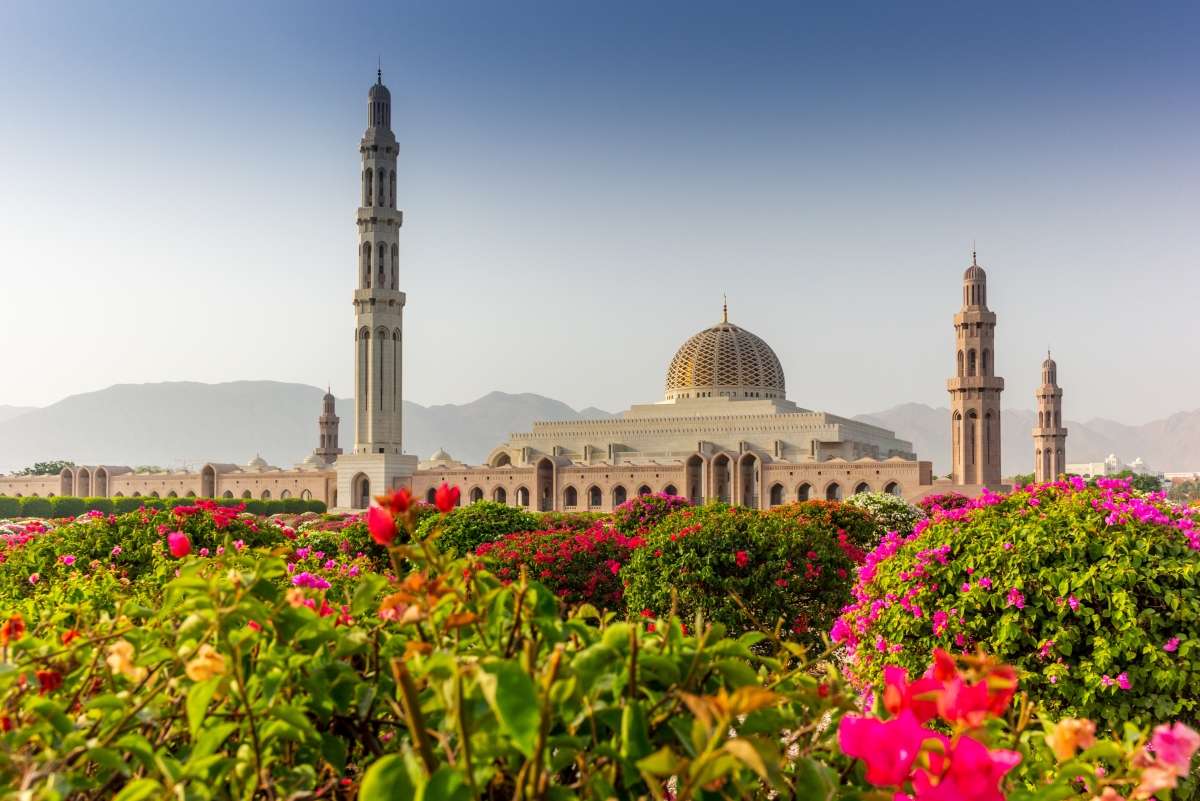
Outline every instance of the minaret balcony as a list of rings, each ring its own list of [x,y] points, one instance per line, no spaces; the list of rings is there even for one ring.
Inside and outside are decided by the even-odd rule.
[[[987,389],[999,391],[1004,390],[1004,378],[995,376],[968,376],[947,379],[947,389],[951,392],[970,389]]]
[[[383,206],[367,206],[358,208],[356,215],[356,223],[360,225],[370,222],[390,222],[397,227],[401,227],[403,223],[403,211]]]

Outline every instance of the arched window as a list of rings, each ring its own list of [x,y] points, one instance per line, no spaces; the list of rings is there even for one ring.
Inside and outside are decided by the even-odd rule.
[[[312,499],[312,494],[310,490],[306,489],[301,492],[300,499],[307,501]]]
[[[802,502],[809,501],[812,489],[811,485],[807,483],[802,483],[797,490],[797,500]]]
[[[280,497],[283,499],[288,499],[292,497],[291,491],[285,488],[281,493]]]
[[[1038,425],[1039,428],[1043,428],[1047,426],[1045,426],[1045,413],[1039,410],[1038,415],[1039,420]]]
[[[976,351],[973,349],[968,351],[967,360],[967,376],[976,376]]]
[[[602,504],[602,494],[600,488],[595,485],[588,490],[588,502],[589,508],[599,508]]]
[[[494,461],[493,467],[502,467],[511,465],[511,457],[506,453],[502,453],[496,457]]]
[[[398,246],[394,244],[391,247],[391,289],[395,290],[397,288],[398,272]]]
[[[158,492],[159,491],[155,490],[151,492],[149,497],[158,498],[160,497]]]
[[[232,499],[233,495],[232,491],[228,490],[226,490],[222,495],[222,497],[228,499]]]
[[[990,352],[987,348],[982,351],[981,368],[981,375],[988,375],[990,356]]]
[[[646,485],[643,485],[637,489],[637,496],[644,496],[653,493],[650,487]]]
[[[373,202],[373,170],[369,169],[365,171],[364,177],[365,181],[364,191],[365,205],[367,206],[371,206]]]
[[[578,504],[578,491],[573,487],[567,487],[564,491],[564,506],[569,507],[576,507]]]
[[[842,489],[840,485],[836,483],[832,483],[827,487],[826,494],[826,501],[842,501]]]
[[[529,505],[529,490],[524,487],[520,487],[516,493],[518,506],[527,508]]]
[[[959,350],[957,356],[957,374],[960,378],[964,376],[964,354],[962,350]]]
[[[1057,410],[1054,413],[1054,427],[1061,427],[1061,412]]]
[[[426,503],[431,504],[431,505],[435,503],[436,495],[436,488],[431,487],[427,490],[425,499]]]
[[[897,496],[901,496],[901,489],[898,483],[893,481],[885,485],[884,492]]]
[[[389,195],[390,199],[390,208],[396,208],[396,175],[394,170],[389,173],[390,185],[390,191]]]
[[[363,243],[362,270],[363,268],[364,284],[365,288],[370,288],[371,284],[372,248],[370,243]]]
[[[663,489],[663,493],[667,495],[675,496],[678,494],[677,489],[674,484],[669,484]]]
[[[776,506],[783,503],[783,497],[784,489],[781,484],[775,483],[770,490],[770,506]]]
[[[627,492],[623,486],[617,486],[612,490],[613,506],[615,507],[626,502],[627,498]]]
[[[252,498],[252,494],[249,489],[248,489],[243,492],[241,497],[244,499],[250,499]]]
[[[377,191],[378,201],[377,205],[387,207],[386,193],[387,185],[386,170],[380,168],[378,171],[378,184]]]
[[[482,488],[476,487],[471,490],[469,498],[472,504],[479,502],[483,500],[483,493]]]
[[[195,492],[191,490],[190,490],[186,493],[185,497],[196,497]]]
[[[861,482],[856,486],[854,494],[868,493],[871,491],[869,485],[865,482]]]
[[[269,500],[272,496],[270,490],[263,490],[261,495],[261,499],[265,500]]]
[[[493,493],[493,501],[500,504],[506,504],[507,500],[507,493],[503,487],[496,487]]]
[[[177,498],[178,496],[176,492],[177,491],[172,490],[168,492],[166,497],[171,498]]]

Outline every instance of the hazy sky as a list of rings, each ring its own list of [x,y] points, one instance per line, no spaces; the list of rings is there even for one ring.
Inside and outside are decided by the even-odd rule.
[[[961,277],[976,242],[998,319],[996,369],[1006,380],[1005,407],[1030,408],[1047,344],[1054,348],[1069,418],[1106,417],[1133,424],[1200,406],[1200,360],[1195,323],[1200,297],[1200,4],[1190,3],[515,3],[39,3],[0,3],[0,404],[41,405],[119,382],[268,379],[325,385],[350,395],[358,188],[366,94],[381,56],[401,149],[402,289],[407,291],[405,397],[422,404],[467,402],[493,390],[534,393],[611,410],[660,399],[669,358],[689,336],[719,320],[722,293],[729,293],[730,319],[767,340],[784,364],[789,398],[806,407],[853,415],[913,401],[945,406],[955,351],[951,318],[961,304]]]

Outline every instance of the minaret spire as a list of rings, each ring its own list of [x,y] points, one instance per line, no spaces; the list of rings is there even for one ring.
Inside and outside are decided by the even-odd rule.
[[[727,295],[723,295],[723,318],[722,323],[728,323],[727,306]]]

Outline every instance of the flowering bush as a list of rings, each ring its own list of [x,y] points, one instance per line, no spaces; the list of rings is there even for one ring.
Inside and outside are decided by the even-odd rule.
[[[438,547],[445,552],[453,547],[460,555],[472,552],[480,543],[497,540],[508,534],[533,531],[538,528],[538,517],[522,509],[490,501],[481,501],[454,509],[443,519],[435,515],[421,522],[415,533],[416,538],[424,539],[432,533],[435,525],[440,527]]]
[[[853,495],[846,503],[851,506],[866,510],[876,523],[876,543],[887,533],[894,531],[904,535],[911,534],[916,523],[926,516],[924,512],[894,494],[882,492],[870,492]]]
[[[1016,667],[1037,708],[1051,713],[1104,720],[1110,726],[1126,720],[1146,725],[1196,713],[1200,689],[1200,614],[1193,601],[1200,593],[1200,539],[1194,523],[1195,512],[1164,504],[1161,494],[1143,497],[1129,489],[1129,482],[1103,480],[1095,489],[1078,478],[1029,488],[1004,496],[988,494],[956,509],[938,509],[909,536],[891,535],[868,557],[853,596],[831,635],[847,646],[853,675],[864,685],[881,686],[888,665],[919,669],[935,647],[970,649],[980,645]]]
[[[840,502],[813,500],[812,501],[796,502],[774,507],[766,513],[770,518],[794,521],[808,525],[815,525],[824,529],[836,532],[840,538],[859,548],[873,547],[879,540],[879,526],[868,510]]]
[[[492,572],[506,584],[520,577],[523,567],[527,569],[528,575],[547,587],[559,598],[569,603],[589,603],[599,608],[624,613],[622,581],[618,578],[620,566],[628,563],[633,552],[646,541],[636,536],[627,536],[606,522],[597,521],[586,531],[556,528],[510,534],[498,541],[482,543],[474,553],[487,562]]]
[[[932,516],[936,509],[950,510],[962,508],[971,505],[972,499],[956,492],[951,491],[945,493],[928,495],[917,502],[916,506],[927,516]]]
[[[645,545],[636,551],[621,576],[627,583],[625,595],[627,609],[656,617],[670,612],[674,603],[685,620],[698,616],[724,624],[731,633],[749,631],[757,625],[772,631],[779,625],[785,637],[815,644],[836,616],[838,608],[849,601],[857,548],[831,525],[803,515],[789,516],[722,504],[712,504],[675,511],[647,534]]]
[[[616,529],[627,535],[645,535],[656,525],[676,510],[691,506],[686,498],[658,493],[635,496],[614,508],[611,518]]]

